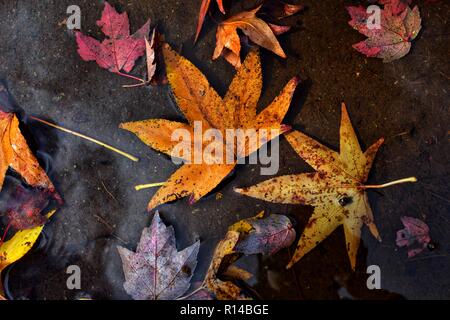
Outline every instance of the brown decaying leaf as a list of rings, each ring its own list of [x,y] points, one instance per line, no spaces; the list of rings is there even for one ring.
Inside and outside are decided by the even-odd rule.
[[[0,156],[0,192],[3,185],[4,179],[8,168],[11,168],[21,176],[25,182],[31,186],[45,189],[57,199],[61,199],[56,191],[54,186],[45,172],[40,166],[37,160],[32,153],[28,145],[19,128],[19,122],[16,116],[12,113],[7,113],[0,110],[0,137],[1,141]]]
[[[313,205],[315,209],[306,226],[300,239],[295,253],[288,265],[288,269],[329,235],[340,225],[344,226],[346,246],[352,269],[355,269],[357,253],[360,241],[361,227],[366,224],[374,237],[380,240],[379,233],[373,220],[373,216],[365,190],[371,188],[378,188],[400,183],[417,181],[414,177],[401,180],[378,186],[364,185],[367,179],[377,151],[383,142],[383,138],[379,140],[364,152],[360,148],[357,137],[351,124],[345,105],[343,103],[340,131],[340,153],[333,151],[297,130],[286,135],[287,140],[298,154],[318,172],[276,177],[248,188],[236,189],[238,193],[276,203]]]
[[[229,89],[224,98],[221,98],[211,86],[205,76],[189,61],[178,54],[167,45],[163,49],[167,71],[167,76],[179,108],[188,120],[188,124],[161,119],[155,119],[123,123],[119,126],[136,134],[144,143],[161,152],[171,155],[174,147],[178,142],[171,141],[171,133],[178,128],[184,128],[192,132],[195,121],[201,121],[203,129],[214,128],[219,129],[225,138],[226,129],[249,128],[271,130],[278,130],[278,134],[282,133],[289,128],[281,123],[289,107],[295,89],[299,81],[297,77],[290,80],[277,98],[257,116],[256,112],[262,86],[262,79],[260,58],[258,51],[251,51],[231,82]],[[189,163],[185,164],[174,173],[152,198],[148,206],[149,211],[161,204],[184,197],[190,196],[192,201],[196,201],[208,193],[222,181],[235,167],[235,163],[226,164],[223,159],[216,164],[207,164],[204,160],[202,164]],[[262,145],[276,136],[270,136],[264,139],[263,135],[257,135],[261,138],[254,144],[244,143],[242,147],[234,151],[235,157],[244,157],[255,151]],[[183,160],[192,160],[188,154]]]
[[[239,232],[233,231],[228,231],[224,239],[219,242],[215,249],[211,263],[204,280],[203,287],[207,290],[214,294],[215,297],[219,300],[246,300],[250,299],[242,293],[242,289],[230,281],[223,281],[219,279],[219,274],[226,274],[236,279],[245,280],[251,277],[251,274],[244,270],[234,266],[230,270],[231,263],[235,261],[236,257],[236,253],[234,249],[239,239]]]
[[[242,12],[222,22],[218,27],[216,35],[216,47],[212,58],[216,59],[225,51],[226,52],[225,57],[229,63],[237,67],[239,67],[241,63],[240,58],[240,50],[241,48],[239,36],[236,29],[239,29],[253,41],[258,45],[271,51],[283,58],[287,58],[270,26],[264,21],[256,16],[256,14],[262,6],[259,6],[252,10]]]

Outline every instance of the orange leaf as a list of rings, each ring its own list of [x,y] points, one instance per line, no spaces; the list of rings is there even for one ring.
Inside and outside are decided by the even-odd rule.
[[[256,111],[262,87],[262,76],[260,58],[257,50],[252,50],[236,73],[224,98],[220,97],[202,73],[189,61],[165,45],[163,49],[168,80],[179,108],[184,114],[189,124],[160,119],[154,119],[124,123],[120,127],[136,134],[145,143],[156,150],[173,156],[172,152],[179,145],[180,141],[172,141],[172,134],[178,129],[183,129],[190,134],[191,141],[184,141],[190,148],[189,154],[180,156],[186,163],[180,168],[167,180],[150,201],[148,208],[150,210],[161,204],[181,198],[191,196],[191,201],[197,201],[216,187],[234,168],[238,157],[245,157],[284,131],[285,126],[281,124],[290,104],[293,93],[298,83],[297,77],[293,78],[271,104],[258,115]],[[222,148],[224,154],[202,155],[200,163],[192,160],[192,153],[196,153],[198,149],[195,143],[194,128],[200,123],[203,130],[210,129],[217,129],[222,135],[213,142]],[[228,145],[226,137],[228,129],[254,129],[253,133],[263,129],[281,129],[274,135],[268,136],[248,144],[247,137],[234,136],[233,145]],[[238,150],[234,144],[238,139],[245,139],[244,148]],[[207,141],[201,137],[200,146],[210,145],[212,141]],[[225,156],[229,154],[233,157],[230,162]]]
[[[225,48],[229,50],[233,53],[233,57],[232,61],[235,61],[234,67],[239,67],[240,64],[238,59],[240,52],[240,41],[236,30],[239,29],[252,40],[256,44],[273,52],[282,58],[286,58],[286,56],[270,26],[264,21],[256,16],[256,14],[262,6],[260,6],[255,9],[242,12],[222,22],[218,27],[216,35],[216,47],[213,55],[213,59],[217,59],[224,50]]]
[[[45,172],[41,167],[29,148],[25,139],[22,135],[19,128],[19,122],[17,118],[14,114],[4,112],[0,110],[0,137],[1,141],[0,156],[0,191],[3,183],[8,166],[21,175],[26,183],[34,187],[38,187],[48,189],[55,197],[59,197],[56,192],[54,186]]]
[[[199,13],[198,22],[195,38],[194,42],[196,42],[201,31],[204,21],[206,14],[208,11],[210,4],[211,0],[202,0],[202,1]],[[225,14],[225,10],[223,6],[223,0],[216,0],[220,11],[224,14]]]

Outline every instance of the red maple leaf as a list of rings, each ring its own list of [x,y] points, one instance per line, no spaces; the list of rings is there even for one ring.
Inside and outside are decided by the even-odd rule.
[[[369,38],[353,45],[353,48],[369,57],[377,57],[383,59],[383,62],[390,62],[403,57],[410,51],[411,43],[417,36],[421,28],[421,19],[419,10],[416,5],[412,10],[407,4],[409,0],[381,0],[380,3],[384,3],[384,7],[380,12],[380,25],[371,27],[368,23],[368,19],[370,15],[364,7],[360,6],[350,6],[346,8],[352,19],[348,22],[348,24]],[[401,8],[405,8],[400,12]]]
[[[130,36],[130,31],[129,20],[126,12],[119,14],[109,3],[105,1],[105,7],[102,13],[101,19],[97,21],[97,25],[100,27],[106,38],[101,42],[94,38],[83,34],[79,31],[76,31],[76,39],[78,47],[78,52],[81,58],[85,61],[95,61],[101,67],[107,69],[111,72],[137,80],[142,82],[143,80],[121,72],[121,71],[130,72],[133,68],[137,59],[145,54],[146,50],[145,39],[148,37],[150,29],[150,19],[134,34]]]

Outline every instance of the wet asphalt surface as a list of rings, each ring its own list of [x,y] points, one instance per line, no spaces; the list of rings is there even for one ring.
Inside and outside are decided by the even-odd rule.
[[[345,248],[343,230],[339,228],[288,272],[284,268],[295,246],[269,258],[255,256],[243,258],[241,262],[257,278],[249,283],[261,298],[271,299],[402,298],[417,299],[450,298],[450,214],[449,160],[450,100],[450,34],[450,2],[445,0],[436,2],[418,1],[423,21],[423,28],[407,57],[385,65],[378,59],[367,59],[352,49],[351,45],[365,38],[346,24],[349,18],[344,6],[360,2],[335,0],[313,1],[305,0],[306,10],[286,20],[294,29],[278,38],[288,57],[285,61],[262,49],[264,85],[259,108],[266,106],[292,76],[300,74],[305,81],[298,89],[285,122],[337,150],[341,100],[345,101],[362,146],[367,147],[382,136],[387,139],[374,164],[369,181],[373,184],[416,175],[420,183],[400,185],[368,194],[383,241],[380,245],[364,227],[356,272],[351,272]],[[15,101],[9,105],[21,113],[28,139],[66,202],[45,228],[44,235],[30,254],[10,268],[4,275],[9,296],[18,299],[73,299],[84,295],[97,299],[129,299],[122,286],[124,280],[117,245],[134,249],[143,228],[149,225],[152,215],[146,212],[146,204],[157,189],[134,191],[135,184],[165,181],[176,168],[169,158],[150,149],[130,133],[118,128],[120,122],[152,118],[183,119],[170,97],[168,86],[128,89],[120,87],[129,81],[110,73],[91,62],[83,62],[77,54],[74,33],[63,24],[68,6],[74,4],[81,7],[83,32],[102,39],[100,31],[95,22],[100,16],[103,6],[101,1],[26,1],[0,0],[0,75]],[[165,223],[174,225],[179,249],[183,248],[198,239],[202,241],[194,281],[201,280],[208,266],[212,251],[231,223],[264,211],[290,215],[299,235],[312,212],[312,207],[272,204],[240,196],[233,192],[233,187],[252,185],[268,178],[259,174],[259,165],[240,165],[231,176],[210,195],[192,206],[185,199],[159,207]],[[110,1],[119,10],[128,12],[133,33],[149,18],[169,43],[202,70],[219,93],[224,94],[235,72],[223,59],[211,62],[215,41],[215,22],[208,17],[197,46],[192,46],[200,0],[176,1]],[[420,218],[428,224],[435,248],[408,260],[406,250],[395,247],[395,232],[403,227],[399,218],[404,215]],[[139,157],[140,161],[136,163],[88,142],[28,120],[25,115],[35,115],[102,140]],[[312,171],[310,167],[296,155],[285,140],[281,139],[279,175]],[[373,264],[379,265],[382,273],[382,290],[367,290],[366,285],[366,267]],[[82,290],[68,290],[66,268],[73,264],[80,266],[82,274]],[[256,1],[233,1],[227,11],[234,13],[251,8]],[[140,61],[132,74],[145,75],[145,63]],[[214,18],[220,21],[221,15],[214,10]]]

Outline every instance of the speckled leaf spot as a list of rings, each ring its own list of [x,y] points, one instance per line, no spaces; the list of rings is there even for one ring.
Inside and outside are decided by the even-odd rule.
[[[197,201],[216,187],[234,168],[238,157],[245,157],[256,151],[263,145],[291,127],[281,123],[290,105],[292,97],[299,81],[298,77],[292,78],[269,106],[257,114],[257,104],[262,90],[262,74],[259,53],[255,50],[250,52],[234,77],[224,98],[220,97],[202,73],[189,61],[165,45],[163,51],[167,72],[167,77],[177,103],[189,123],[184,123],[160,119],[154,119],[122,123],[120,127],[136,134],[145,144],[158,151],[171,155],[173,150],[180,141],[172,141],[172,133],[178,129],[184,129],[193,133],[194,122],[201,122],[204,131],[210,128],[219,129],[224,138],[228,129],[254,129],[258,138],[255,144],[245,143],[239,144],[243,147],[234,149],[234,163],[224,163],[223,159],[213,162],[197,164],[190,157],[182,159],[188,161],[171,176],[151,199],[148,205],[148,211],[160,205],[184,197],[190,197],[190,203]],[[257,134],[262,130],[271,133],[267,136]],[[206,147],[209,142],[205,141],[202,147]],[[220,142],[227,148],[225,140]]]
[[[174,230],[172,226],[167,227],[162,221],[158,212],[156,212],[150,227],[143,230],[136,252],[133,252],[123,247],[118,246],[118,251],[122,260],[125,279],[124,287],[126,291],[134,300],[172,300],[177,298],[184,294],[189,288],[191,279],[197,264],[197,255],[199,250],[200,242],[199,241],[181,251],[177,252]]]
[[[399,183],[417,181],[414,177],[399,180],[382,185],[364,185],[367,179],[374,159],[378,149],[383,142],[383,138],[379,140],[364,152],[360,148],[357,137],[351,124],[345,105],[342,103],[342,115],[340,129],[340,150],[339,154],[300,132],[294,131],[286,135],[287,140],[299,156],[317,171],[303,174],[281,176],[260,183],[252,187],[235,189],[238,193],[276,203],[297,204],[311,205],[315,207],[314,213],[310,218],[299,241],[294,255],[288,265],[288,269],[341,225],[344,227],[346,246],[352,269],[354,270],[356,265],[356,258],[359,246],[361,229],[364,224],[368,226],[374,237],[381,240],[375,223],[365,190],[371,188],[380,188]]]
[[[417,36],[421,28],[421,19],[419,10],[417,6],[412,9],[406,4],[396,6],[386,4],[381,11],[381,23],[380,28],[368,28],[367,19],[370,17],[365,8],[361,6],[355,7],[346,7],[352,19],[348,23],[356,30],[368,37],[367,39],[358,43],[353,45],[356,50],[368,57],[375,57],[383,59],[383,62],[390,62],[401,58],[409,52],[411,47],[411,43]],[[403,11],[399,12],[399,8],[403,8]]]

